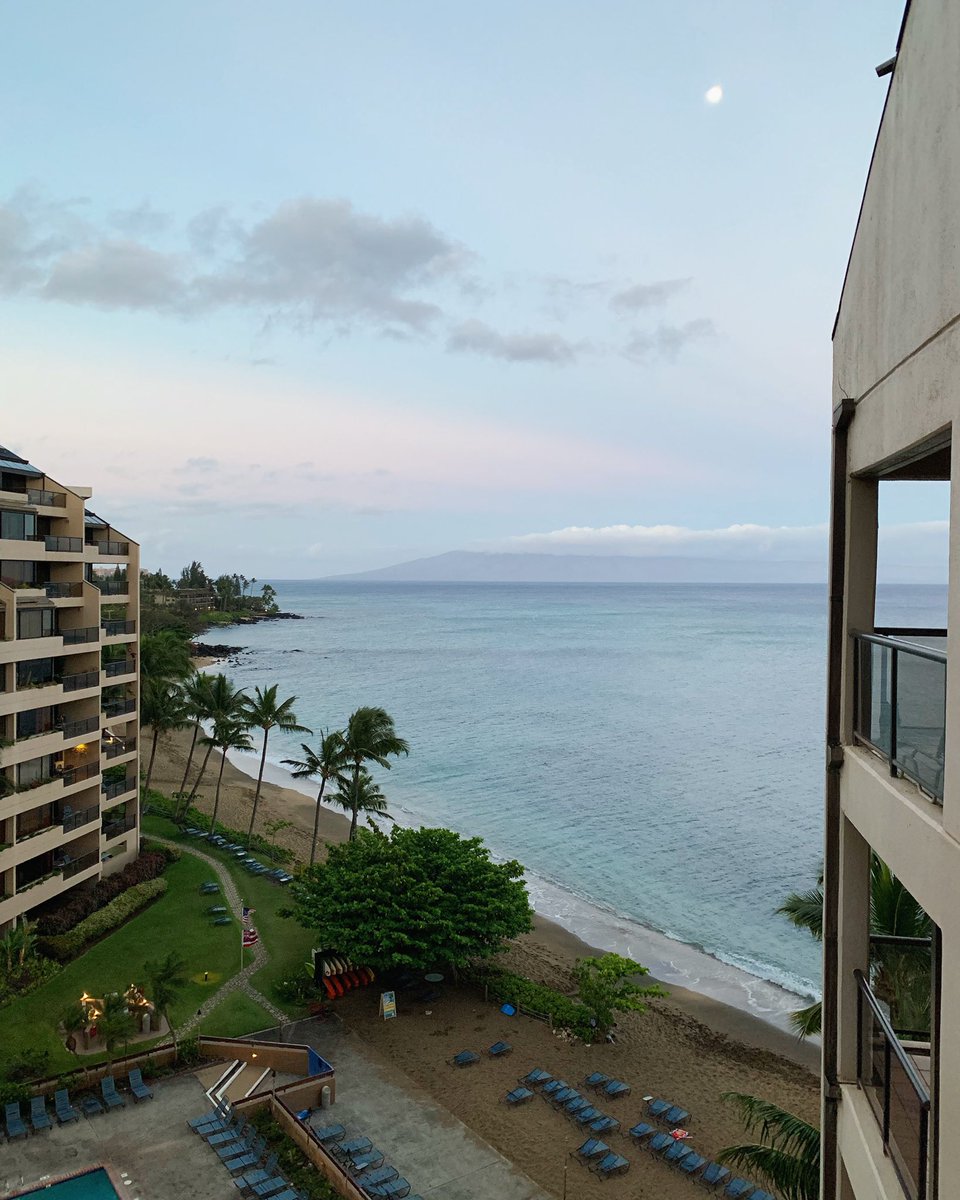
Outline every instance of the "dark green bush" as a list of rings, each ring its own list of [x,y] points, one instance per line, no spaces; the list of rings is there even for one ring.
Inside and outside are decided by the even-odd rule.
[[[508,1003],[550,1018],[555,1027],[569,1030],[581,1039],[589,1041],[596,1037],[596,1027],[590,1024],[592,1014],[583,1004],[545,985],[539,984],[517,975],[494,969],[475,974],[476,981],[487,986],[489,998],[500,1004]]]
[[[38,949],[44,954],[62,963],[70,960],[78,955],[92,942],[99,939],[118,928],[143,908],[164,894],[167,889],[167,881],[161,878],[154,878],[135,885],[83,920],[67,933],[40,938],[38,942]]]
[[[296,1144],[284,1134],[280,1127],[271,1117],[267,1109],[254,1113],[251,1120],[260,1134],[267,1140],[269,1151],[277,1155],[279,1172],[296,1189],[305,1193],[309,1200],[339,1200],[339,1195],[325,1177],[316,1170]]]

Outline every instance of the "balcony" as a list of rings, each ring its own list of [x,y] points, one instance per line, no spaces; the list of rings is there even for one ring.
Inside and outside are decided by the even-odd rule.
[[[94,850],[75,858],[70,858],[65,861],[62,868],[62,878],[67,880],[92,867],[99,864],[100,859],[99,850]]]
[[[45,489],[37,489],[27,488],[26,493],[26,500],[28,504],[36,506],[61,507],[66,507],[66,495],[62,492]]]
[[[100,725],[100,719],[98,715],[88,717],[64,723],[61,729],[63,740],[85,735],[99,729]]]
[[[101,628],[105,637],[113,637],[136,634],[136,620],[101,620]]]
[[[96,670],[62,676],[60,682],[65,693],[98,687],[100,682],[100,673]],[[56,683],[56,679],[49,682]]]
[[[930,1044],[900,1042],[881,1003],[860,970],[853,972],[858,988],[857,1032],[857,1079],[880,1127],[884,1148],[889,1155],[908,1200],[926,1200],[930,1125],[930,1092],[919,1060],[929,1062]]]
[[[943,803],[946,677],[945,629],[885,629],[855,635],[855,689],[854,738],[888,762],[892,776],[910,779],[937,804]]]
[[[53,553],[64,553],[81,554],[83,549],[83,542],[80,537],[45,535],[41,535],[46,551]]]
[[[98,804],[74,813],[68,806],[64,806],[64,814],[62,818],[62,828],[65,833],[73,831],[96,820],[100,817],[100,806]]]
[[[100,641],[100,626],[93,626],[74,629],[62,630],[63,645],[69,645],[83,644]]]
[[[110,719],[114,719],[132,713],[136,710],[136,700],[132,699],[125,699],[123,700],[109,700],[102,703],[102,711],[105,716]]]
[[[110,741],[105,741],[103,752],[105,758],[111,760],[132,753],[136,751],[136,738],[128,740],[117,739]]]
[[[130,791],[136,790],[137,785],[137,781],[135,777],[129,776],[123,779],[105,782],[101,786],[101,791],[105,800],[111,800]]]
[[[131,814],[112,821],[103,821],[102,830],[104,840],[110,841],[132,830],[136,827],[137,820],[135,814]]]
[[[136,673],[136,660],[132,658],[126,658],[104,664],[103,671],[105,677],[111,679],[121,676],[130,675]]]
[[[83,586],[81,582],[62,582],[60,583],[47,583],[42,586],[48,599],[82,598]]]
[[[63,786],[69,787],[90,779],[100,774],[100,764],[98,760],[90,763],[65,769],[60,776]]]
[[[87,546],[92,546],[96,548],[99,554],[111,556],[121,556],[125,557],[129,555],[129,542],[116,540],[104,540],[96,542],[89,542]]]

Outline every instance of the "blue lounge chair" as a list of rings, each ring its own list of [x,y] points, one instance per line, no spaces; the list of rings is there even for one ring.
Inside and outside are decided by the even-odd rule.
[[[763,1190],[759,1189],[751,1194],[750,1200],[775,1200],[772,1194]]]
[[[704,1165],[707,1161],[706,1157],[692,1151],[691,1153],[684,1157],[677,1165],[681,1171],[691,1176]],[[753,1200],[759,1200],[756,1196]]]
[[[590,1170],[605,1180],[615,1174],[619,1174],[627,1171],[629,1167],[629,1160],[613,1152],[609,1153],[590,1165]]]
[[[607,1133],[615,1130],[619,1128],[621,1122],[617,1119],[609,1116],[602,1116],[588,1127],[595,1133]]]
[[[242,1118],[237,1117],[229,1128],[223,1131],[214,1133],[206,1137],[207,1144],[214,1148],[232,1143],[238,1146],[242,1144],[247,1131],[246,1124]]]
[[[709,1162],[700,1177],[700,1182],[709,1187],[715,1187],[727,1179],[730,1174],[730,1169],[715,1162]]]
[[[128,1078],[128,1083],[131,1091],[137,1101],[154,1098],[152,1090],[143,1083],[141,1068],[134,1068],[129,1071]]]
[[[577,1123],[583,1125],[587,1125],[599,1119],[603,1114],[592,1105],[587,1104],[586,1106],[575,1113],[574,1116]]]
[[[91,1093],[81,1097],[80,1102],[81,1108],[85,1116],[89,1117],[103,1114],[105,1110],[103,1106],[95,1095]]]
[[[691,1113],[679,1106],[672,1106],[662,1118],[671,1128],[682,1125],[689,1120]]]
[[[253,1195],[259,1197],[263,1200],[285,1190],[289,1186],[286,1180],[282,1176],[277,1176],[256,1184],[249,1189]]]
[[[690,1113],[681,1107],[670,1102],[658,1099],[648,1102],[648,1109],[651,1116],[655,1119],[672,1127],[679,1125],[689,1119]]]
[[[609,1146],[601,1140],[594,1138],[589,1138],[582,1145],[575,1150],[571,1151],[571,1155],[579,1158],[584,1162],[600,1157],[609,1152]]]
[[[390,1198],[390,1200],[401,1200],[409,1195],[411,1185],[404,1179],[399,1177],[386,1183],[373,1187],[364,1188],[371,1195],[377,1197]]]
[[[662,1132],[656,1134],[651,1138],[645,1142],[644,1148],[652,1153],[660,1153],[666,1149],[674,1143],[674,1139],[668,1133]]]
[[[525,1076],[517,1080],[520,1084],[532,1087],[538,1087],[551,1082],[552,1076],[546,1071],[539,1069],[533,1069]]]
[[[611,1080],[603,1087],[603,1093],[610,1098],[618,1098],[630,1093],[631,1089],[630,1085],[618,1080]]]
[[[683,1140],[677,1139],[673,1139],[673,1144],[665,1149],[662,1153],[663,1160],[670,1163],[677,1163],[692,1152],[692,1148],[685,1144]]]
[[[575,1089],[570,1087],[566,1087],[553,1094],[549,1101],[556,1107],[559,1108],[571,1101],[580,1098],[580,1093]]]
[[[8,1138],[12,1140],[19,1137],[27,1137],[27,1128],[21,1118],[19,1102],[5,1103],[5,1121]]]
[[[226,1168],[232,1175],[238,1172],[244,1172],[250,1169],[255,1168],[261,1157],[266,1145],[265,1139],[261,1137],[256,1139],[250,1149],[244,1153],[223,1159]]]
[[[508,1104],[515,1105],[521,1104],[526,1102],[533,1098],[533,1091],[525,1087],[519,1087],[507,1093],[505,1100]]]
[[[45,1108],[45,1100],[43,1096],[35,1096],[31,1098],[31,1123],[35,1132],[52,1129],[53,1124]]]
[[[222,1132],[232,1127],[238,1119],[230,1107],[220,1117],[204,1118],[202,1123],[196,1125],[192,1128],[199,1136],[206,1138],[215,1133]]]
[[[512,1050],[512,1045],[504,1041],[498,1041],[488,1048],[488,1053],[490,1057],[500,1057],[510,1053]]]
[[[101,1092],[104,1100],[110,1109],[115,1108],[125,1107],[125,1102],[121,1096],[117,1093],[116,1088],[115,1081],[113,1076],[106,1076],[101,1081]]]
[[[367,1152],[356,1156],[352,1161],[351,1166],[352,1170],[355,1175],[360,1175],[368,1169],[374,1169],[383,1165],[384,1159],[384,1154],[374,1148]]]
[[[225,1119],[230,1113],[230,1102],[224,1099],[218,1101],[214,1109],[203,1115],[189,1120],[188,1124],[191,1129],[195,1130],[214,1121]]]
[[[609,1082],[609,1077],[600,1072],[593,1072],[584,1079],[584,1085],[593,1088],[601,1088]]]
[[[566,1115],[576,1117],[582,1110],[591,1108],[589,1100],[579,1096],[568,1102],[562,1106],[562,1110]]]
[[[312,1134],[316,1140],[322,1144],[331,1141],[337,1141],[342,1138],[345,1132],[345,1127],[342,1125],[332,1125],[319,1128],[311,1127]]]
[[[263,1182],[274,1177],[277,1167],[278,1157],[274,1154],[268,1159],[263,1168],[259,1168],[244,1174],[234,1180],[235,1186],[242,1190]]]
[[[464,1050],[455,1055],[451,1061],[451,1064],[459,1067],[463,1067],[475,1064],[479,1061],[479,1055],[469,1050]]]
[[[639,1142],[654,1132],[654,1127],[649,1124],[644,1122],[640,1122],[628,1131],[628,1135]]]
[[[372,1143],[370,1139],[366,1137],[359,1137],[347,1141],[338,1143],[332,1146],[333,1153],[342,1158],[351,1158],[356,1154],[365,1152],[372,1149]]]
[[[79,1115],[70,1102],[68,1089],[62,1088],[55,1091],[55,1106],[56,1116],[59,1124],[65,1124],[74,1121],[79,1120]]]
[[[730,1181],[724,1189],[722,1193],[723,1197],[728,1197],[732,1200],[740,1200],[749,1193],[755,1191],[755,1185],[744,1179],[739,1177]]]
[[[230,1142],[215,1148],[217,1154],[221,1161],[225,1162],[237,1156],[244,1155],[251,1152],[257,1140],[257,1136],[253,1127],[249,1127],[246,1131],[243,1138],[238,1142]],[[252,1165],[255,1166],[259,1159],[259,1155]]]
[[[380,1186],[395,1179],[399,1176],[399,1172],[391,1166],[387,1165],[373,1170],[365,1174],[362,1181],[362,1185],[365,1190],[375,1186]]]
[[[559,1091],[567,1089],[569,1086],[564,1080],[555,1079],[546,1083],[541,1092],[542,1096],[549,1099],[556,1095]]]

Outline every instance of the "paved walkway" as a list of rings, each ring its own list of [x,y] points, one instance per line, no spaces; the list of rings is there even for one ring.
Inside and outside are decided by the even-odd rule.
[[[291,1018],[250,984],[250,977],[269,963],[269,953],[261,938],[251,949],[252,960],[204,1001],[199,1010],[177,1029],[177,1037],[183,1037],[192,1032],[209,1013],[232,992],[241,991],[267,1011],[278,1024],[287,1023]],[[163,837],[152,835],[150,840],[169,846],[200,859],[209,865],[220,881],[225,901],[231,908],[238,920],[242,923],[242,902],[232,876],[223,863],[203,851]]]

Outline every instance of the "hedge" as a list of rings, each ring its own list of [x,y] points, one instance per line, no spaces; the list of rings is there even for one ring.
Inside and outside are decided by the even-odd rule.
[[[476,981],[487,986],[489,997],[499,1003],[509,1003],[518,1008],[523,1008],[550,1018],[555,1027],[567,1029],[587,1042],[598,1036],[595,1025],[591,1025],[592,1013],[581,1003],[545,985],[539,984],[517,975],[495,969],[476,973]]]
[[[134,886],[159,877],[164,871],[170,860],[165,848],[158,847],[140,855],[136,860],[128,864],[118,873],[100,878],[92,889],[78,889],[57,906],[40,914],[37,920],[37,929],[40,936],[62,935],[75,928],[85,919],[96,913]]]
[[[61,962],[65,962],[77,956],[92,942],[115,930],[148,904],[163,895],[167,889],[167,880],[156,878],[135,885],[78,924],[66,933],[42,938],[38,942],[38,949],[44,954]]]

